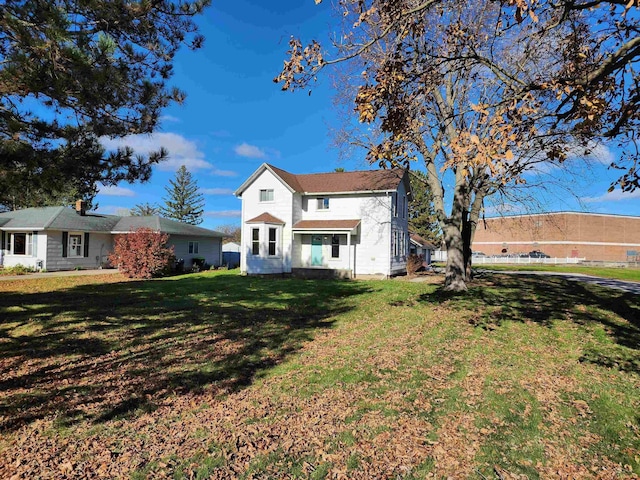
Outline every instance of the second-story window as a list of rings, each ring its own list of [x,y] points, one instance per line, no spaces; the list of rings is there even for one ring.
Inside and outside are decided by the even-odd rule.
[[[261,189],[260,192],[260,196],[259,201],[262,202],[273,202],[274,200],[274,190],[272,189]]]
[[[317,210],[328,210],[329,208],[329,200],[328,196],[323,198],[318,198],[317,201]]]

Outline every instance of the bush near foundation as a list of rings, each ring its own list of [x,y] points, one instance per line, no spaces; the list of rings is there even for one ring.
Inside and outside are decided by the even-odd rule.
[[[175,260],[173,247],[167,248],[169,235],[146,228],[141,228],[133,232],[116,236],[114,242],[114,250],[109,256],[110,263],[118,268],[120,272],[130,278],[148,279],[169,273]]]
[[[414,275],[423,265],[424,261],[424,257],[422,255],[410,254],[407,258],[407,274],[410,276]]]

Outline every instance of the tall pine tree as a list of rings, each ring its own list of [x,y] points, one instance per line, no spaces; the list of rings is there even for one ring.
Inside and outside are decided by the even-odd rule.
[[[433,206],[432,199],[432,193],[426,181],[426,174],[418,170],[410,170],[410,180],[412,192],[412,199],[408,207],[409,227],[410,231],[433,243],[434,245],[439,246],[441,242],[441,232]]]
[[[12,0],[0,1],[0,210],[45,205],[69,203],[79,197],[91,201],[97,193],[96,182],[114,186],[121,181],[146,181],[150,178],[152,166],[168,155],[163,149],[144,155],[128,147],[106,152],[100,140],[153,132],[157,127],[162,110],[169,104],[184,101],[185,94],[170,83],[175,55],[180,47],[200,48],[203,41],[194,19],[209,4],[209,0]]]
[[[204,212],[203,207],[205,203],[203,195],[199,191],[197,183],[185,166],[183,164],[176,172],[175,180],[169,180],[170,185],[165,187],[169,197],[164,198],[165,202],[165,206],[161,208],[162,215],[166,217],[190,224],[195,225],[202,223],[203,219],[202,217]]]

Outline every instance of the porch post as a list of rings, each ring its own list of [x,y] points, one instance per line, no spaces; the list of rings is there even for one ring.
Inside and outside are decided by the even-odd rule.
[[[351,237],[351,233],[349,230],[347,233],[347,242],[348,260],[348,264],[349,268],[351,271],[351,278],[354,278],[354,273],[355,273],[352,268],[351,257],[351,240],[350,242]]]

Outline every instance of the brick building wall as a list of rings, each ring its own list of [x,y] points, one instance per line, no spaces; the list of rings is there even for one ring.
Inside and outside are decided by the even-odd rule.
[[[473,251],[481,251],[488,255],[495,255],[503,253],[527,253],[533,250],[539,250],[553,257],[580,257],[588,260],[621,261],[628,260],[627,254],[630,250],[640,252],[640,217],[616,215],[570,212],[555,213],[489,218],[478,224],[472,246]]]

